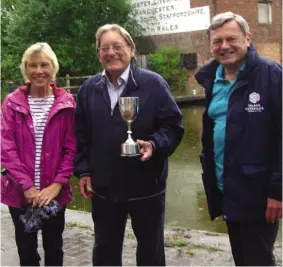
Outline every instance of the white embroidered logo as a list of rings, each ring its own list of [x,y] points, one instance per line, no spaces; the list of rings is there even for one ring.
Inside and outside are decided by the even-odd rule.
[[[249,101],[254,104],[255,104],[260,101],[260,95],[258,93],[254,92],[250,94],[249,97]]]
[[[254,92],[249,95],[249,102],[250,102],[246,108],[244,109],[248,112],[262,112],[264,109],[260,103],[258,103],[260,100],[260,94],[255,92]],[[251,103],[253,104],[250,104]]]

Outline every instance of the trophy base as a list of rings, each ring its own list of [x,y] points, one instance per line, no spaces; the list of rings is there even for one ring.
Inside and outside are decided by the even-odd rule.
[[[137,154],[120,154],[121,157],[139,157],[143,154],[139,153]]]
[[[130,144],[126,143],[123,143],[121,146],[121,152],[120,156],[123,157],[140,157],[141,155],[139,145],[135,143]]]

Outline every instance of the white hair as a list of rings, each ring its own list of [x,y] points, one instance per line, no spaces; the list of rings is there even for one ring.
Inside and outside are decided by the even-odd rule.
[[[232,12],[224,12],[226,13],[221,13],[213,17],[210,25],[208,30],[210,34],[211,30],[215,30],[221,27],[225,24],[233,20],[237,22],[237,23],[241,29],[245,37],[249,32],[249,26],[246,20],[241,16]]]

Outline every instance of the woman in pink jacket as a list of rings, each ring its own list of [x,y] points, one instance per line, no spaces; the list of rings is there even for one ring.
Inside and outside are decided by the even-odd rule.
[[[37,252],[37,231],[30,233],[25,232],[24,225],[19,219],[20,215],[24,214],[28,206],[40,207],[47,206],[54,198],[62,208],[56,216],[44,221],[42,228],[43,245],[45,253],[45,266],[63,266],[63,242],[62,235],[65,223],[65,208],[72,198],[72,194],[70,186],[70,177],[73,172],[73,163],[75,152],[75,130],[74,121],[75,103],[73,97],[62,88],[57,88],[53,82],[59,68],[57,58],[55,54],[47,43],[36,43],[29,47],[25,52],[22,59],[21,70],[27,85],[20,87],[6,97],[2,105],[1,135],[1,166],[8,171],[8,175],[1,177],[1,202],[9,206],[9,210],[15,227],[15,237],[21,266],[39,266],[40,257]]]

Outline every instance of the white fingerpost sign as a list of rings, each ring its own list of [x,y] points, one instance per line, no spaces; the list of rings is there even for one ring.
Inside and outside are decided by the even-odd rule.
[[[210,23],[210,13],[209,6],[205,6],[194,8],[190,8],[190,0],[132,0],[134,11],[134,16],[142,27],[143,28],[142,35],[146,36],[166,34],[204,30],[208,28]]]

